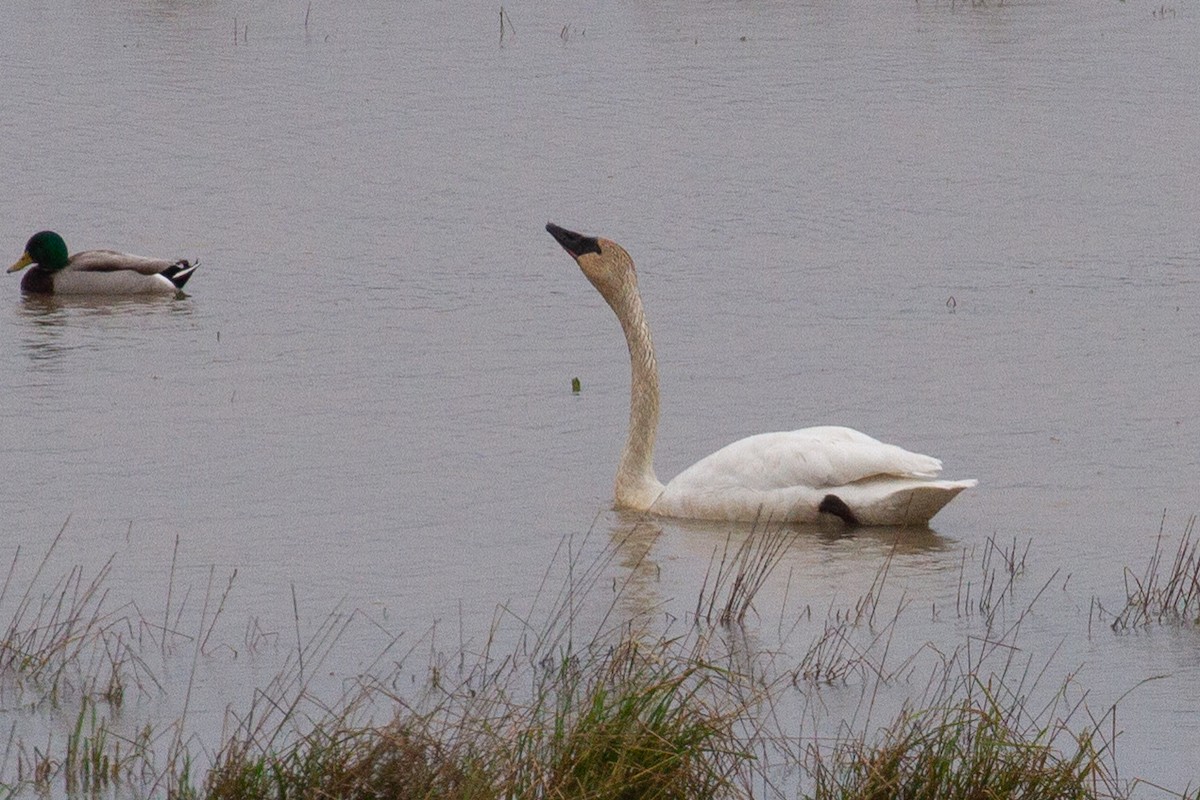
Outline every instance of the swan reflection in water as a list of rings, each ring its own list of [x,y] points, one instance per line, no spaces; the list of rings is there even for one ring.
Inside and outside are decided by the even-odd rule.
[[[594,526],[609,529],[601,555],[576,563],[575,576],[603,573],[601,601],[611,602],[617,618],[631,630],[647,631],[652,637],[687,630],[696,622],[711,631],[735,637],[727,643],[731,653],[742,652],[747,656],[762,651],[758,638],[768,631],[813,631],[819,637],[824,609],[812,605],[814,597],[840,599],[831,609],[857,608],[867,596],[873,605],[902,602],[910,580],[928,581],[930,573],[952,574],[965,568],[960,544],[924,526],[890,526],[848,527],[835,517],[823,524],[721,522],[668,519],[647,514],[616,510],[599,515]],[[768,637],[770,649],[779,644]]]

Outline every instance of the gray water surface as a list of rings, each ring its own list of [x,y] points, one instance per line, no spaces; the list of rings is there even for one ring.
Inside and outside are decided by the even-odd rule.
[[[1027,596],[1050,580],[1019,640],[1073,679],[1100,711],[1146,679],[1118,710],[1121,773],[1179,789],[1200,779],[1200,634],[1191,627],[1117,636],[1092,618],[1094,600],[1120,607],[1125,566],[1141,574],[1160,529],[1176,539],[1200,507],[1200,199],[1200,21],[1189,7],[1144,2],[1003,4],[715,2],[505,3],[511,26],[501,42],[495,4],[46,1],[7,6],[0,29],[4,89],[0,94],[0,240],[11,264],[32,232],[53,227],[74,250],[103,247],[202,261],[184,300],[97,302],[24,299],[8,275],[0,304],[1,554],[29,573],[65,523],[49,572],[113,560],[110,594],[153,619],[199,597],[237,571],[220,634],[231,643],[206,662],[191,714],[211,734],[262,668],[244,663],[253,628],[293,642],[293,593],[302,619],[319,619],[335,607],[365,610],[394,630],[422,631],[439,620],[469,637],[485,632],[496,605],[530,598],[564,536],[617,540],[632,522],[607,508],[628,412],[628,357],[612,314],[542,227],[547,220],[620,241],[635,257],[662,370],[663,411],[657,468],[664,480],[735,437],[814,424],[843,424],[944,459],[948,476],[980,479],[920,533],[904,533],[890,579],[922,610],[902,631],[904,645],[956,646],[965,625],[949,620],[966,551],[1030,538]],[[894,543],[894,535],[801,536],[759,604],[764,636],[796,601],[820,612],[870,581]],[[643,602],[684,615],[727,528],[661,521],[649,539]],[[365,643],[328,667],[350,675],[376,652]],[[186,676],[190,655],[161,669]]]

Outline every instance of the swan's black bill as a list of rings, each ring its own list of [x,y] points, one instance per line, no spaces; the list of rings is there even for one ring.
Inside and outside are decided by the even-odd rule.
[[[560,245],[567,252],[574,258],[578,258],[586,253],[601,254],[600,246],[596,237],[589,237],[566,229],[551,223],[547,223],[546,229]]]

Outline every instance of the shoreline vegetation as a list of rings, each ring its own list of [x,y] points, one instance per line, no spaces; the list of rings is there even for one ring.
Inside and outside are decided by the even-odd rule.
[[[219,800],[307,798],[810,798],[818,800],[885,798],[1126,798],[1154,776],[1121,780],[1116,766],[1117,705],[1094,710],[1070,675],[1056,680],[1053,657],[1040,663],[1018,646],[1020,628],[1048,587],[1061,582],[1056,571],[1042,584],[1025,586],[1030,544],[987,542],[963,552],[954,615],[971,630],[951,652],[903,640],[902,623],[916,609],[888,580],[894,557],[885,556],[866,592],[829,610],[807,647],[758,647],[756,598],[766,582],[786,579],[779,568],[797,531],[762,523],[715,551],[689,619],[665,621],[659,612],[628,613],[623,601],[646,550],[621,541],[602,543],[594,560],[580,558],[585,542],[565,539],[554,555],[528,611],[499,607],[485,639],[442,653],[424,636],[428,661],[412,668],[420,643],[400,652],[399,637],[390,637],[367,670],[343,679],[345,690],[337,700],[318,697],[310,681],[334,652],[355,614],[331,613],[304,641],[299,633],[283,668],[239,711],[227,711],[224,738],[210,751],[186,732],[191,676],[179,718],[129,730],[124,711],[139,697],[164,691],[149,664],[154,653],[190,656],[194,664],[218,647],[213,634],[235,581],[210,575],[191,634],[183,635],[186,600],[169,596],[176,588],[174,559],[164,618],[150,623],[132,604],[110,609],[106,583],[113,561],[47,581],[48,566],[67,525],[24,581],[19,548],[0,588],[0,620],[8,620],[0,650],[0,693],[7,716],[49,714],[73,721],[65,734],[29,741],[12,720],[0,760],[0,797],[94,795]],[[1193,517],[1173,551],[1162,529],[1150,561],[1139,574],[1126,567],[1125,605],[1112,613],[1095,600],[1088,621],[1104,621],[1116,636],[1136,626],[1200,624],[1200,556]],[[855,713],[829,721],[822,693],[858,692]],[[880,700],[883,689],[899,684],[910,690],[899,707]],[[1200,798],[1200,789],[1187,787],[1165,796]]]

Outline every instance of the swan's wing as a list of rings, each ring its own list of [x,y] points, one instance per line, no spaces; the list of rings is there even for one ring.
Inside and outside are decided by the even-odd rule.
[[[77,272],[113,272],[125,270],[136,272],[145,275],[156,275],[166,270],[178,262],[123,253],[110,250],[89,250],[74,254],[68,261],[67,269]]]
[[[794,487],[808,487],[819,490],[847,485],[877,477],[932,479],[941,471],[941,462],[936,458],[911,452],[848,428],[828,426],[756,435],[735,442],[694,464],[671,481],[669,486],[674,489],[700,488],[710,491],[716,487],[769,491]]]

